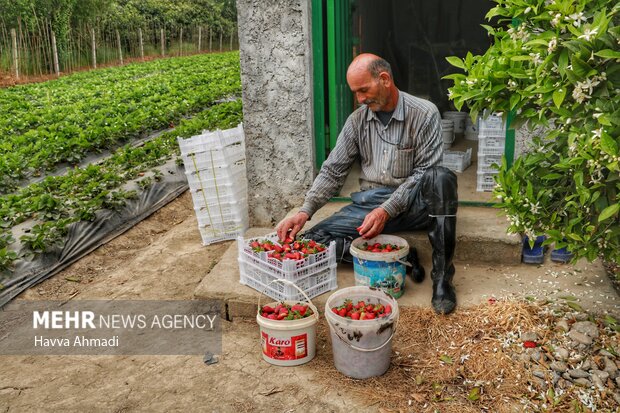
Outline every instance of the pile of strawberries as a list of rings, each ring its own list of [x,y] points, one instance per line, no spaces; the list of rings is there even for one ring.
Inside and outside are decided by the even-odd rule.
[[[386,317],[392,312],[392,307],[388,304],[384,306],[383,304],[367,304],[363,301],[359,301],[355,306],[352,300],[348,299],[345,300],[343,305],[331,309],[333,313],[345,318],[349,318],[355,320],[368,320]]]
[[[326,246],[322,244],[317,243],[313,240],[293,240],[289,238],[282,242],[276,243],[268,239],[256,240],[251,240],[249,244],[254,252],[268,252],[268,257],[281,261],[289,259],[292,260],[301,260],[312,254],[315,254],[326,250]]]
[[[357,248],[363,251],[372,252],[383,253],[395,251],[402,249],[404,247],[393,244],[381,244],[379,243],[369,244],[366,242]]]
[[[306,304],[298,303],[292,306],[286,303],[282,302],[273,307],[265,304],[261,309],[261,316],[273,320],[295,320],[309,317],[313,312],[311,308]]]

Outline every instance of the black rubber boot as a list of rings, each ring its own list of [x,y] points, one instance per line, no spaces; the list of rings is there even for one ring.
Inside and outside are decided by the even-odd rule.
[[[409,253],[407,257],[407,261],[413,266],[408,267],[408,273],[411,277],[415,283],[420,283],[424,280],[425,276],[425,272],[424,268],[420,264],[418,256],[417,251],[414,247],[410,247]]]
[[[456,293],[452,283],[455,271],[452,261],[454,254],[456,239],[456,216],[436,216],[432,218],[429,237],[433,250],[432,256],[433,268],[431,272],[431,278],[433,281],[433,288],[432,305],[435,311],[440,314],[447,314],[453,311],[456,306]]]
[[[455,271],[452,261],[454,256],[456,241],[456,215],[458,207],[457,177],[453,172],[444,167],[435,167],[427,169],[423,177],[423,197],[429,212],[430,223],[428,235],[432,248],[432,260],[433,268],[431,272],[431,277],[433,284],[432,306],[437,313],[447,314],[453,311],[456,306],[456,293],[452,284]]]

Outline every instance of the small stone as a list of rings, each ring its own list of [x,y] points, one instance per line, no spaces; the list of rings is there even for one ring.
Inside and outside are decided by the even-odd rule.
[[[526,333],[522,333],[520,337],[522,341],[531,341],[536,342],[538,339],[538,334],[534,332],[524,332]]]
[[[573,379],[567,372],[562,374],[562,378],[564,379],[572,382]]]
[[[591,345],[593,341],[591,337],[587,336],[587,335],[575,330],[571,330],[568,334],[571,339],[578,345],[578,344]]]
[[[588,315],[585,313],[579,313],[575,315],[575,319],[578,321],[584,321],[588,319]]]
[[[530,355],[527,353],[521,353],[519,357],[523,364],[528,365],[530,361]]]
[[[599,370],[598,369],[594,369],[590,371],[592,376],[596,376],[602,380],[604,383],[610,377],[608,372]]]
[[[569,351],[566,349],[562,347],[559,347],[555,349],[554,358],[555,356],[556,360],[564,361],[568,359],[569,355]]]
[[[532,351],[531,357],[532,361],[537,362],[544,361],[545,359],[545,357],[541,350],[537,349],[533,352]]]
[[[616,377],[615,379],[616,387],[620,388],[620,377]]]
[[[604,349],[602,349],[599,351],[599,355],[606,357],[614,358],[612,357],[615,357],[611,353]]]
[[[614,392],[613,395],[614,398],[617,403],[620,404],[620,393],[618,392]]]
[[[557,386],[562,389],[566,389],[570,387],[571,386],[571,382],[562,378],[558,380]]]
[[[534,377],[534,383],[536,383],[542,390],[546,390],[548,386],[547,382],[545,380],[538,377]]]
[[[573,378],[585,378],[589,377],[589,374],[585,371],[581,369],[570,369],[572,370],[568,370],[568,374]]]
[[[567,320],[563,319],[560,319],[556,324],[556,328],[564,331],[567,332],[569,331],[569,326]]]
[[[591,378],[592,382],[596,388],[597,388],[601,391],[605,390],[605,386],[603,382],[600,377],[596,375],[592,375]]]
[[[586,371],[591,370],[592,366],[590,360],[585,360],[580,367],[582,370]]]
[[[532,373],[534,376],[543,379],[545,379],[546,375],[544,371],[543,370],[535,369],[537,370],[533,370]]]
[[[578,385],[586,387],[590,387],[592,386],[592,382],[586,378],[579,378],[574,380],[574,383]]]
[[[592,338],[599,338],[599,331],[597,325],[590,321],[580,321],[573,324],[571,331],[576,331],[586,335]]]
[[[567,371],[569,369],[568,368],[567,364],[561,361],[553,361],[549,366],[553,371],[563,373]]]
[[[606,357],[604,358],[603,358],[605,366],[604,367],[604,371],[608,373],[611,378],[616,378],[618,375],[618,368],[615,363],[615,362]]]
[[[561,378],[561,377],[558,373],[554,372],[553,371],[553,376],[552,380],[553,386],[556,386]]]

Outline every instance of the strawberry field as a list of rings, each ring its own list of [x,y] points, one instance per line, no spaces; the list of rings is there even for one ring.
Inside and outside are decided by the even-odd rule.
[[[16,270],[16,263],[27,261],[53,249],[61,249],[72,223],[93,221],[101,210],[113,211],[121,209],[128,200],[138,197],[141,192],[164,178],[165,171],[158,167],[175,159],[178,153],[177,136],[188,137],[205,129],[229,128],[241,122],[240,81],[238,52],[157,60],[147,63],[80,73],[43,83],[0,89],[0,240],[0,283],[10,278]]]

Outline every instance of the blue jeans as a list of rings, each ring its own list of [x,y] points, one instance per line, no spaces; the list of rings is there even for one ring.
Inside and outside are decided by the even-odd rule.
[[[408,207],[406,211],[388,221],[381,233],[390,234],[404,231],[423,230],[428,229],[431,222],[430,214],[439,215],[456,214],[458,199],[456,191],[456,175],[448,169],[443,167],[432,167],[427,170],[420,181],[410,192]],[[303,237],[311,239],[321,243],[328,244],[332,241],[336,242],[337,261],[352,262],[349,248],[351,241],[359,236],[357,229],[363,222],[367,214],[387,201],[396,188],[377,188],[351,194],[352,203],[344,207],[333,215],[320,222],[305,232]]]

